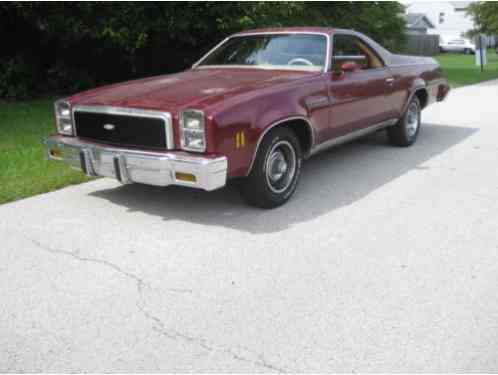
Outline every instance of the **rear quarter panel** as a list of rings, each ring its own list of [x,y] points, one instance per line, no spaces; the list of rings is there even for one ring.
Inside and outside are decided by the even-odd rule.
[[[395,55],[389,67],[395,80],[395,85],[390,95],[390,100],[399,117],[403,114],[410,98],[418,89],[425,89],[427,93],[427,106],[437,101],[441,91],[447,92],[448,85],[446,80],[439,65],[434,59],[430,58]]]

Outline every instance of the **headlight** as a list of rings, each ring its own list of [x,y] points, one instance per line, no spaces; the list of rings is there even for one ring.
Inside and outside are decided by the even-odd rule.
[[[180,124],[181,144],[181,148],[188,151],[203,152],[206,150],[205,120],[203,112],[195,110],[186,110],[180,114]]]
[[[69,103],[61,100],[55,102],[55,116],[58,134],[69,135],[73,135],[73,126],[71,112],[71,108]]]

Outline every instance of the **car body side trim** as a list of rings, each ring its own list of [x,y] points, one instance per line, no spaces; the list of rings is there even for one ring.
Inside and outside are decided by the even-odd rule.
[[[387,66],[390,68],[404,67],[413,66],[418,66],[423,65],[421,66],[429,65],[433,65],[433,66],[437,65],[436,63],[428,62],[423,62],[419,63],[413,62],[415,63],[392,64],[388,64]]]
[[[366,128],[363,128],[349,133],[342,136],[336,137],[321,143],[312,148],[310,156],[314,155],[329,148],[343,144],[364,136],[387,127],[395,125],[399,120],[394,118],[373,125]]]

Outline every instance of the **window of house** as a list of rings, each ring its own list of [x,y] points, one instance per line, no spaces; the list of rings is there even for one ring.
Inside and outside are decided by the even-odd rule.
[[[445,13],[444,12],[440,12],[439,15],[439,24],[443,24],[444,22],[445,17]]]

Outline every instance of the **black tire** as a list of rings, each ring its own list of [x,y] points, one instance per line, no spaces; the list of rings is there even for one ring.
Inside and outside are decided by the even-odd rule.
[[[466,48],[464,50],[464,54],[468,55],[469,53],[470,55],[470,49]]]
[[[244,199],[251,205],[262,208],[275,208],[282,205],[288,201],[295,191],[300,176],[302,163],[302,153],[299,141],[293,131],[287,128],[281,127],[277,127],[265,135],[260,145],[251,171],[248,177],[241,181],[239,188]]]
[[[403,116],[396,125],[388,128],[387,130],[390,143],[396,146],[404,147],[411,146],[416,140],[420,130],[421,120],[421,108],[419,100],[415,95],[409,103]],[[416,124],[414,118],[411,116],[416,115]]]

